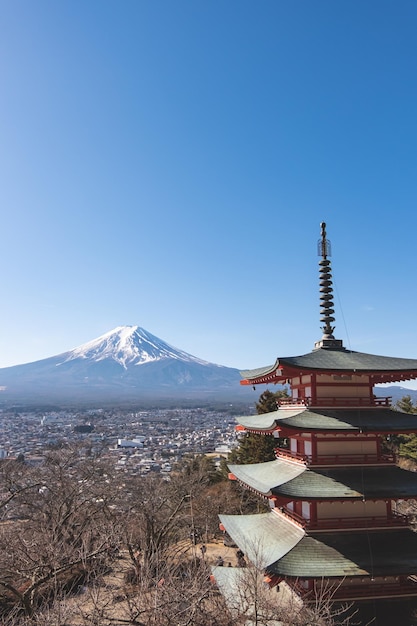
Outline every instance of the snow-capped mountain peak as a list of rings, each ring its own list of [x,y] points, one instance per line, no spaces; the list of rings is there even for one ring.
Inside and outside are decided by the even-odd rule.
[[[113,360],[126,369],[132,365],[139,365],[164,359],[171,359],[208,365],[208,363],[172,346],[138,326],[120,326],[91,341],[84,344],[65,354],[64,362],[80,359],[86,359],[96,362],[106,360]]]
[[[240,375],[237,369],[214,364],[200,359],[172,346],[139,326],[121,326],[72,350],[39,361],[0,369],[0,386],[3,400],[12,404],[26,402],[32,406],[41,403],[86,404],[96,406],[108,405],[117,406],[144,406],[176,402],[205,402],[209,399],[231,402],[239,399],[253,391],[239,386]]]

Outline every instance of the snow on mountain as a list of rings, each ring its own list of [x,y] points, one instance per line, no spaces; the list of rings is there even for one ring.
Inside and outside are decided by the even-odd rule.
[[[138,326],[121,326],[70,351],[35,362],[0,369],[0,402],[19,403],[49,402],[82,403],[110,402],[118,405],[131,402],[192,401],[219,399],[231,402],[248,396],[248,389],[240,386],[240,375],[237,369],[214,364],[198,358],[172,346]]]
[[[84,344],[65,354],[66,359],[57,365],[76,359],[87,359],[94,362],[102,361],[108,359],[115,361],[125,369],[132,365],[139,365],[163,359],[174,359],[191,363],[197,363],[201,365],[209,365],[209,363],[170,345],[139,326],[120,326],[91,341]]]
[[[257,393],[250,387],[240,386],[241,375],[237,369],[214,364],[198,358],[174,347],[139,326],[121,326],[70,351],[38,361],[0,369],[0,407],[6,403],[11,405],[55,403],[74,404],[79,403],[96,406],[105,403],[119,406],[135,404],[147,404],[193,402],[230,402],[253,401]],[[394,387],[381,389],[381,395],[392,395],[394,402],[405,394],[413,397],[417,391]]]

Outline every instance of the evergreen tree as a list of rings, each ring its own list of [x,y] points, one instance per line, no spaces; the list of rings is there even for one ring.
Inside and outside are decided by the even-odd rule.
[[[228,463],[235,464],[245,464],[258,463],[272,460],[276,457],[274,451],[277,446],[277,441],[272,435],[263,435],[250,433],[246,433],[240,441],[239,446],[233,450],[228,457]]]
[[[261,414],[271,412],[277,410],[277,407],[279,399],[288,397],[288,393],[286,389],[283,389],[276,392],[272,392],[269,390],[264,391],[260,396],[258,401],[256,404],[256,410],[258,414]]]
[[[404,457],[417,462],[417,435],[413,434],[402,434],[394,436],[389,439],[395,451],[400,457]],[[413,404],[410,394],[401,398],[396,404],[396,409],[406,413],[417,413],[417,405]]]
[[[402,397],[398,402],[397,400],[396,406],[397,410],[408,413],[416,413],[417,411],[417,406],[413,404],[410,394]]]
[[[217,469],[213,458],[212,458],[202,454],[192,457],[184,458],[178,465],[176,469],[186,482],[188,480],[192,477],[196,483],[203,485],[210,485],[221,481],[224,477]]]
[[[278,440],[271,435],[266,435],[247,433],[241,439],[238,447],[233,450],[228,457],[228,463],[243,464],[259,463],[269,461],[275,459],[275,450],[278,445]],[[288,397],[288,393],[286,389],[282,389],[274,393],[268,390],[264,391],[260,396],[256,406],[257,413],[260,414],[268,413],[277,410],[277,403],[279,398]]]

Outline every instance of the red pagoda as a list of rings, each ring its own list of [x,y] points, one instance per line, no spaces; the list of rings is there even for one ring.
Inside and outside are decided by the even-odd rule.
[[[226,531],[252,564],[264,571],[267,583],[272,586],[284,580],[299,596],[308,598],[331,586],[334,600],[358,600],[390,598],[409,598],[417,595],[417,535],[410,527],[409,519],[397,511],[397,502],[417,498],[417,473],[400,468],[384,444],[389,436],[402,433],[417,433],[417,415],[403,413],[390,408],[390,398],[376,396],[375,384],[417,379],[417,360],[379,356],[353,351],[344,347],[342,341],[334,338],[334,306],[329,242],[326,238],[326,226],[323,222],[319,243],[321,319],[323,323],[323,336],[309,353],[299,356],[280,358],[271,366],[243,372],[242,385],[289,384],[292,397],[281,400],[275,412],[238,418],[238,429],[248,432],[272,435],[277,438],[276,460],[248,465],[229,465],[231,477],[269,501],[270,512],[251,515],[220,515],[221,527]]]

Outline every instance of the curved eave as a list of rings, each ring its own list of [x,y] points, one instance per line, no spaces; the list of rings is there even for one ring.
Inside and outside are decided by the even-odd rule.
[[[266,497],[274,495],[293,500],[325,501],[375,499],[402,499],[415,498],[417,494],[417,473],[394,466],[384,467],[346,467],[314,470],[301,464],[282,459],[278,459],[265,463],[242,465],[228,465],[229,469],[236,479],[247,487]]]
[[[393,382],[400,382],[417,378],[417,359],[405,359],[375,355],[346,350],[333,350],[321,348],[301,356],[280,358],[272,365],[252,370],[246,370],[241,372],[243,380],[239,382],[243,385],[253,385],[269,383],[281,383],[298,375],[311,373],[332,374],[336,372],[340,374],[358,374],[369,375],[374,384],[379,384]]]
[[[271,491],[280,485],[287,483],[306,471],[306,466],[299,463],[295,463],[284,459],[277,459],[277,460],[261,463],[245,465],[228,465],[229,470],[235,477],[240,482],[252,489],[265,496],[271,495]]]
[[[266,431],[271,432],[277,429],[286,419],[305,411],[305,407],[297,407],[296,409],[292,408],[291,409],[281,408],[279,410],[266,413],[246,416],[237,417],[235,421],[245,429],[258,432]]]
[[[284,384],[296,376],[313,374],[317,373],[331,375],[336,372],[341,375],[346,374],[346,375],[357,374],[369,376],[372,384],[380,384],[409,381],[417,378],[417,370],[410,370],[402,372],[395,372],[389,371],[376,373],[372,370],[332,369],[310,368],[302,368],[300,367],[296,369],[283,368],[277,376],[275,370],[268,374],[252,378],[245,378],[240,381],[240,385],[247,386],[254,386],[262,384]]]
[[[236,419],[240,427],[250,432],[269,433],[275,431],[281,431],[283,435],[300,432],[330,432],[349,433],[355,432],[379,434],[417,432],[417,415],[405,413],[387,408],[317,409],[301,407],[296,409],[281,408],[276,411],[259,415],[243,416]]]
[[[244,370],[240,372],[243,380],[239,381],[241,385],[250,385],[261,384],[271,382],[271,383],[284,382],[286,381],[279,358],[274,365],[264,367],[251,370]]]
[[[417,570],[417,534],[408,529],[397,531],[384,531],[318,534],[313,537],[305,537],[298,542],[294,548],[267,569],[269,573],[277,575],[298,578],[319,578],[326,577],[406,575],[415,574]]]
[[[299,526],[280,515],[273,512],[250,515],[219,515],[220,520],[226,531],[247,556],[250,562],[260,569],[266,569],[290,551],[305,535],[305,531]]]

